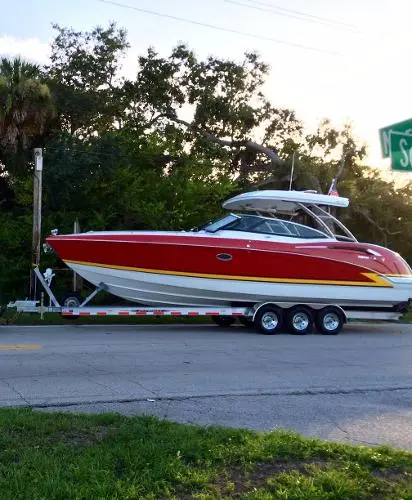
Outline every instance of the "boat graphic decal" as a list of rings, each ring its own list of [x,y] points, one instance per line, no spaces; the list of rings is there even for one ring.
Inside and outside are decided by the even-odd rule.
[[[212,274],[154,269],[101,264],[99,263],[68,260],[64,259],[67,264],[116,269],[120,270],[147,273],[190,277],[197,278],[201,278],[244,281],[266,282],[271,283],[304,284],[323,285],[357,286],[368,287],[380,287],[391,288],[394,286],[382,276],[373,272],[363,272],[359,275],[367,279],[368,281],[325,280],[310,279],[290,278],[263,277],[245,276],[232,275]]]

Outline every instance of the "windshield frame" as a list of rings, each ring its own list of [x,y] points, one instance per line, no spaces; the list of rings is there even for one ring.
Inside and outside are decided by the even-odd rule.
[[[288,238],[309,240],[318,239],[325,239],[330,238],[330,235],[322,231],[300,223],[291,221],[287,221],[273,217],[267,217],[255,214],[234,214],[232,213],[224,217],[208,224],[201,229],[206,232],[213,233],[222,230],[232,231],[242,233],[250,233],[262,235],[273,236]],[[255,228],[265,222],[273,222],[275,221],[284,226],[285,231],[289,234],[284,234],[275,232],[257,231]],[[235,222],[246,218],[254,220],[250,226],[244,229],[230,228],[229,226]],[[295,235],[288,227],[288,225],[298,228],[303,228],[313,234],[313,236],[306,236],[299,234],[299,230]]]

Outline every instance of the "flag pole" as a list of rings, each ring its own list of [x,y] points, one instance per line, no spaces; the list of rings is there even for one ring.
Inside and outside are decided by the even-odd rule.
[[[293,152],[292,163],[290,179],[289,187],[289,191],[291,191],[293,179],[294,170],[295,162],[295,151]]]

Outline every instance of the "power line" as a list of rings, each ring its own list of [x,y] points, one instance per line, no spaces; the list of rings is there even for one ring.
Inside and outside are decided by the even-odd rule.
[[[337,27],[351,28],[355,31],[362,32],[361,28],[355,25],[331,19],[294,10],[285,8],[277,5],[259,0],[245,0],[252,4],[260,5],[261,6],[268,7],[272,10],[276,11],[275,10],[298,15],[310,19],[322,21],[335,25]]]
[[[162,17],[186,23],[204,27],[216,30],[253,38],[280,44],[292,46],[296,48],[318,52],[336,56],[340,56],[342,54],[329,50],[320,48],[273,38],[251,33],[245,32],[211,24],[176,16],[140,8],[115,1],[109,0],[100,0],[101,2],[123,8],[133,10],[147,14],[153,15],[158,17]]]
[[[314,16],[296,11],[292,11],[274,6],[265,2],[246,0],[252,4],[247,4],[234,0],[223,0],[224,2],[247,8],[270,13],[274,15],[282,16],[313,23],[357,33],[362,33],[359,28],[339,22],[316,16]],[[258,5],[263,5],[268,7],[262,7]]]

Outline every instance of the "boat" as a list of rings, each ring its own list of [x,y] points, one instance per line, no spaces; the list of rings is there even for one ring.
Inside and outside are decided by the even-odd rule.
[[[72,270],[97,287],[102,285],[110,293],[134,303],[151,306],[242,306],[271,302],[334,304],[347,309],[354,308],[405,310],[412,295],[412,270],[405,260],[396,252],[378,245],[359,242],[334,213],[349,206],[348,198],[307,191],[262,190],[244,193],[229,199],[223,203],[223,208],[229,212],[221,218],[189,231],[104,231],[65,235],[55,234],[47,237],[47,243]]]

